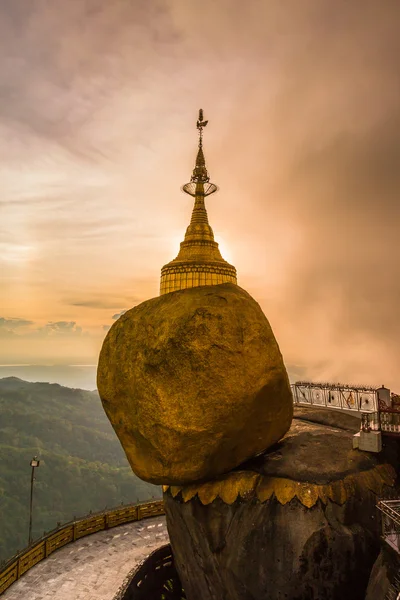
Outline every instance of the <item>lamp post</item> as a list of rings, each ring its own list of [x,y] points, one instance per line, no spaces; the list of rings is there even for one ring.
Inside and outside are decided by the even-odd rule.
[[[32,543],[32,518],[33,500],[33,496],[34,476],[34,472],[35,468],[39,467],[40,463],[40,462],[37,458],[37,456],[36,456],[31,460],[30,465],[32,469],[31,474],[31,480],[30,503],[30,512],[29,527],[29,531],[28,545],[29,547]]]

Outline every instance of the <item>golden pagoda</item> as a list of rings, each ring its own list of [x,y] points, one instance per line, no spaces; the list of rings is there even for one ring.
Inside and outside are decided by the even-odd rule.
[[[208,285],[215,285],[225,283],[237,283],[236,269],[222,258],[218,245],[214,238],[213,230],[209,224],[204,198],[217,191],[218,187],[210,182],[210,178],[206,168],[202,142],[203,129],[209,121],[204,121],[202,108],[196,125],[199,132],[199,144],[195,167],[190,182],[181,187],[184,192],[195,198],[191,219],[185,235],[184,241],[180,243],[180,250],[178,256],[161,269],[160,295],[187,288]]]

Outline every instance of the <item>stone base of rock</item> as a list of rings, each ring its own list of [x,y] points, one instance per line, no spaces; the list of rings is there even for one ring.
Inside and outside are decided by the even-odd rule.
[[[385,493],[386,488],[394,485],[396,474],[391,465],[379,463],[383,456],[352,450],[352,436],[359,423],[354,421],[351,427],[337,416],[336,426],[311,423],[306,420],[294,419],[292,427],[286,436],[267,453],[248,462],[239,469],[210,482],[184,487],[173,486],[163,489],[168,528],[176,566],[188,600],[258,600],[265,597],[271,600],[341,600],[345,598],[364,600],[371,570],[380,550],[380,531],[375,506],[377,497]]]

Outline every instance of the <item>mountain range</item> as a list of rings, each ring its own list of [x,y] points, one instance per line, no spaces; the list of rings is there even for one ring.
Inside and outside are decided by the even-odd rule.
[[[36,539],[59,524],[80,516],[126,503],[161,497],[161,488],[143,482],[133,474],[122,448],[104,412],[97,392],[64,387],[57,384],[28,382],[15,377],[0,378],[0,561],[7,560],[11,555],[27,546],[28,538],[31,473],[30,460],[37,455],[41,464],[35,471],[33,511],[33,538]]]

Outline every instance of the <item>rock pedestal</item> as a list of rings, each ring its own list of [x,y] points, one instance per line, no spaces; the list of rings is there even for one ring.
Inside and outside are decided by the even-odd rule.
[[[295,419],[287,435],[267,453],[248,462],[240,468],[206,484],[163,488],[168,528],[177,569],[189,600],[259,600],[263,598],[294,600],[364,600],[370,572],[379,551],[379,526],[375,510],[376,496],[394,484],[396,473],[389,464],[379,464],[377,457],[352,449],[352,431],[347,430],[350,417],[338,414],[335,418],[321,416],[320,421],[330,420],[330,425]]]

